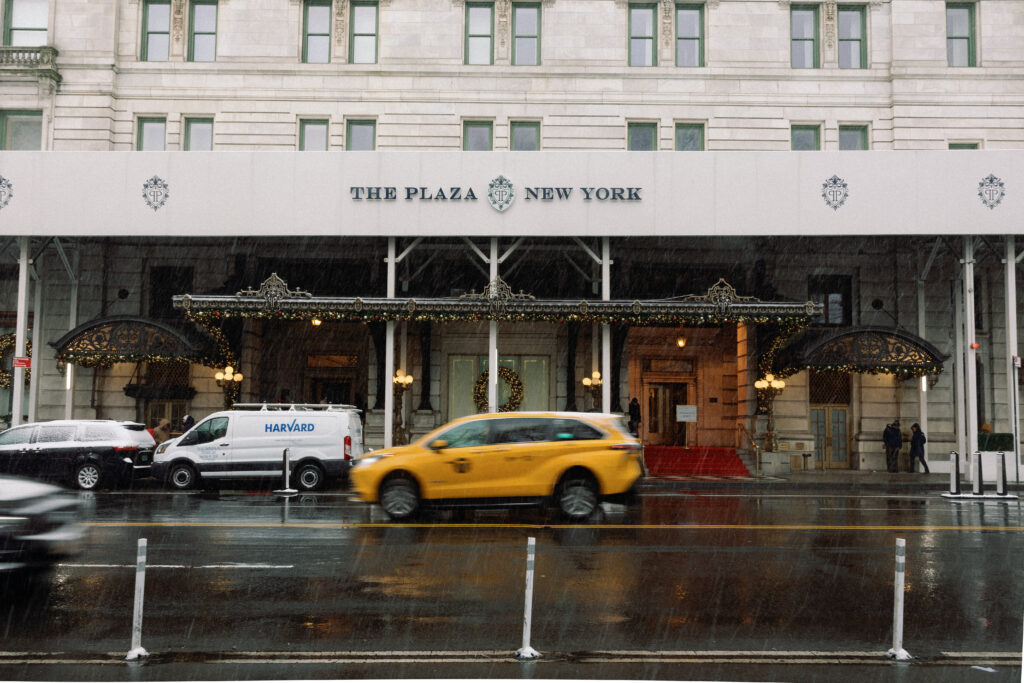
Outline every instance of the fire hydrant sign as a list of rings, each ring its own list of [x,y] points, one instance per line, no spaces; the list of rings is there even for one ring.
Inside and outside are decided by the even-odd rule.
[[[31,357],[17,357],[17,356],[13,358],[13,363],[12,367],[17,368],[31,368]]]

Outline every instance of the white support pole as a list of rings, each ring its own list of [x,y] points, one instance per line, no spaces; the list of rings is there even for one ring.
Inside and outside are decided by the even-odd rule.
[[[77,326],[77,319],[79,280],[77,274],[80,261],[80,251],[76,249],[70,263],[61,241],[57,237],[55,244],[58,254],[62,261],[70,283],[69,300],[69,312],[68,331],[74,330]],[[72,419],[73,415],[75,368],[74,363],[66,363],[65,368],[65,404],[64,419]]]
[[[31,240],[27,237],[20,237],[20,246],[18,286],[16,321],[15,357],[25,357],[27,334],[28,287],[29,245]],[[22,424],[24,395],[24,368],[14,366],[12,381],[11,426]]]
[[[918,383],[918,400],[919,408],[918,423],[923,434],[927,435],[929,431],[928,422],[928,380],[927,376],[921,376]],[[926,339],[926,309],[925,282],[922,278],[917,283],[917,300],[918,336]],[[922,455],[927,457],[927,442],[923,447],[924,451]]]
[[[1021,465],[1019,397],[1017,377],[1019,372],[1018,365],[1021,361],[1018,349],[1018,332],[1016,286],[1016,268],[1015,237],[1009,234],[1006,239],[1005,261],[1005,274],[1006,294],[1005,298],[1006,320],[1006,352],[1007,366],[1006,375],[1009,409],[1009,418],[1013,440],[1013,453],[1015,481],[1021,482],[1020,469]]]
[[[899,661],[904,661],[912,659],[911,655],[903,648],[904,602],[906,543],[905,539],[896,538],[893,625],[893,647],[886,654],[890,657]]]
[[[973,453],[978,447],[978,421],[976,361],[977,353],[974,346],[976,342],[974,298],[975,294],[974,265],[975,254],[973,237],[964,237],[964,266],[963,270],[964,284],[965,352],[966,386],[965,392],[966,416],[966,435],[969,451]]]
[[[529,537],[527,547],[527,561],[524,618],[523,637],[522,646],[516,653],[517,659],[536,659],[542,655],[530,646],[532,618],[532,608],[535,556],[535,537]]]
[[[956,424],[957,446],[958,453],[963,454],[965,464],[968,457],[966,430],[967,432],[967,421],[966,417],[967,403],[965,396],[965,379],[966,375],[965,364],[964,319],[963,311],[964,301],[962,279],[957,279],[955,287],[954,317],[955,335],[955,361],[954,384],[956,400]]]
[[[147,545],[147,538],[139,538],[138,543],[136,576],[131,647],[125,658],[127,660],[135,660],[141,657],[148,656],[148,652],[141,646],[141,638],[146,561]]]
[[[609,324],[602,324],[602,412],[607,413],[611,411],[611,393],[612,389],[611,376],[611,329]],[[602,299],[606,301],[610,300],[610,267],[611,263],[610,252],[610,241],[608,237],[602,237]]]
[[[399,345],[399,353],[398,368],[406,375],[410,374],[407,360],[408,346],[408,325],[407,321],[402,321],[399,333],[400,340]],[[408,416],[411,399],[411,393],[408,399],[402,401],[400,408],[401,424],[402,427],[407,427],[409,423]]]
[[[488,412],[493,413],[498,411],[498,324],[496,320],[491,320],[489,324],[488,383]],[[495,236],[490,239],[489,270],[492,297],[496,296],[496,290],[493,286],[498,277],[498,240]]]
[[[384,448],[390,448],[393,444],[394,416],[394,397],[393,384],[395,353],[394,343],[395,331],[395,321],[387,321],[386,326],[385,353],[384,404]],[[396,268],[395,237],[388,237],[387,271],[387,298],[395,298]]]
[[[32,334],[34,350],[31,361],[33,371],[30,376],[28,406],[28,422],[37,422],[38,395],[41,377],[41,358],[44,348],[43,340],[45,335],[42,330],[43,322],[43,297],[42,256],[40,255],[33,264],[35,279],[33,287],[33,325]]]

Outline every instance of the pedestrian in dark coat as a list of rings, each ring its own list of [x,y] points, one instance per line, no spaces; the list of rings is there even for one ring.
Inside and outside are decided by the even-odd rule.
[[[185,415],[182,420],[183,432],[187,432],[195,423],[195,419],[189,415]]]
[[[902,435],[899,426],[899,421],[895,421],[886,426],[882,436],[885,448],[887,468],[888,472],[893,473],[898,472],[898,460],[899,452],[902,446]]]
[[[926,474],[930,473],[928,465],[925,459],[924,446],[926,442],[926,436],[921,430],[919,424],[915,423],[911,426],[910,453],[910,472],[915,472],[915,458],[919,458]]]
[[[634,435],[638,435],[639,426],[641,421],[641,408],[639,404],[638,399],[633,397],[629,405],[629,431]]]

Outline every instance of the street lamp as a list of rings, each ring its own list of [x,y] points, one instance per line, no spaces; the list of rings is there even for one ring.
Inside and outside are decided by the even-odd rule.
[[[224,390],[224,402],[225,408],[230,408],[240,386],[240,382],[244,379],[241,372],[235,372],[233,367],[229,365],[222,370],[218,370],[215,374],[216,384]]]
[[[392,443],[395,445],[403,445],[408,443],[408,430],[404,423],[404,412],[402,406],[402,397],[405,391],[410,387],[414,380],[413,376],[406,373],[399,368],[393,378],[394,396],[394,414],[392,436]]]
[[[595,409],[597,406],[603,382],[600,371],[594,370],[591,377],[584,377],[581,381],[585,388],[591,392],[593,402]]]
[[[774,452],[777,447],[775,432],[774,411],[774,397],[785,388],[786,384],[783,379],[775,378],[774,374],[769,373],[761,379],[754,382],[754,386],[758,391],[759,397],[763,397],[764,402],[766,406],[768,418],[767,441],[767,450]]]

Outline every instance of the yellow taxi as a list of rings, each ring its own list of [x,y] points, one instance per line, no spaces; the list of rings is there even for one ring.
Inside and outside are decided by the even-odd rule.
[[[359,498],[368,503],[379,503],[392,519],[407,519],[425,506],[480,506],[543,505],[552,499],[566,516],[577,520],[589,516],[602,500],[626,498],[642,475],[640,442],[630,434],[622,414],[547,412],[517,413],[478,414],[450,422],[407,446],[370,452],[356,460],[350,472],[350,481]]]

